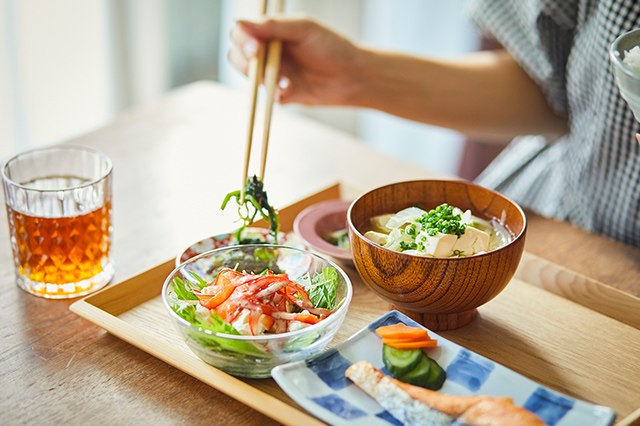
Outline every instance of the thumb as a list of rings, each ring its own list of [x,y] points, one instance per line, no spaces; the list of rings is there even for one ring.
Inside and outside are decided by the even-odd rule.
[[[281,18],[269,18],[259,21],[238,20],[237,23],[246,33],[259,39],[278,39],[284,41],[297,41],[305,37],[309,32],[313,25],[313,21],[303,18],[283,17]]]

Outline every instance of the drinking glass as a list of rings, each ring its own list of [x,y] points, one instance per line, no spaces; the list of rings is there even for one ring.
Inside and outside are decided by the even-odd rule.
[[[1,169],[17,285],[22,289],[37,296],[56,299],[72,298],[87,294],[105,286],[114,276],[114,266],[111,258],[112,226],[112,162],[105,154],[91,148],[67,145],[59,145],[25,152],[8,160]]]

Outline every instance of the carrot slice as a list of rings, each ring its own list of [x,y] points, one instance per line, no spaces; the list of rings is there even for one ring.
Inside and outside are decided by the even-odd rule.
[[[265,330],[270,330],[273,325],[274,325],[275,321],[272,317],[267,315],[263,315],[260,321],[265,328]]]
[[[305,314],[299,313],[294,315],[294,320],[309,324],[314,324],[318,323],[320,319],[316,316],[312,314]]]
[[[383,338],[397,339],[428,340],[429,336],[428,331],[422,328],[416,327],[412,327],[402,323],[398,323],[380,327],[376,329],[376,334]]]
[[[413,340],[393,339],[389,339],[383,338],[381,343],[400,349],[418,348],[429,347],[433,347],[437,346],[437,340],[432,339],[424,340]]]

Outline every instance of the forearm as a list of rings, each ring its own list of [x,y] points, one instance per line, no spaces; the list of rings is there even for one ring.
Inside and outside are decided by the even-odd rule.
[[[357,106],[376,109],[405,118],[433,125],[450,128],[471,135],[494,140],[499,140],[525,134],[557,135],[567,133],[567,119],[555,115],[543,96],[539,87],[520,67],[510,55],[504,51],[479,52],[466,55],[458,59],[430,60],[407,55],[361,49],[355,69],[355,88],[348,103]]]

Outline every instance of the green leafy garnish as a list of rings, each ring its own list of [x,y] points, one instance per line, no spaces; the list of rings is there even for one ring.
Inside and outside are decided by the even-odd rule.
[[[208,285],[204,280],[195,273],[191,272],[192,276],[199,282],[196,284],[190,282],[186,283],[181,279],[179,277],[175,277],[172,283],[172,286],[177,296],[181,300],[198,300],[197,296],[190,290],[200,290]]]
[[[460,214],[454,215],[453,212],[454,208],[444,203],[420,217],[416,221],[422,225],[422,229],[426,231],[429,236],[434,236],[438,233],[458,235],[458,239],[465,231],[467,225],[461,222],[462,219]]]
[[[311,278],[308,273],[299,278],[298,282],[305,287],[311,302],[315,307],[333,310],[335,307],[337,294],[338,274],[335,268],[331,267],[323,267],[322,272]]]
[[[217,333],[235,335],[241,335],[232,325],[226,322],[220,317],[212,311],[210,311],[210,316],[206,321],[196,314],[196,305],[187,303],[186,304],[176,303],[171,306],[175,313],[194,326],[212,333]],[[263,355],[266,353],[250,342],[220,338],[213,335],[191,332],[188,335],[201,346],[240,354]],[[177,299],[184,301],[198,301],[198,297],[190,290],[195,289],[200,290],[208,284],[194,273],[191,274],[198,280],[198,284],[190,283],[185,283],[182,279],[175,277],[172,284]]]
[[[344,228],[337,231],[332,232],[327,235],[325,239],[329,243],[342,249],[349,250],[350,246],[348,234],[348,229]]]
[[[254,249],[254,259],[262,261],[267,262],[268,266],[271,266],[272,271],[277,265],[278,253],[275,248],[266,247],[262,248],[263,247]],[[267,266],[265,269],[269,269]]]
[[[220,209],[224,210],[231,198],[235,198],[238,205],[238,212],[243,225],[236,231],[235,236],[240,244],[245,244],[256,243],[255,238],[248,241],[241,240],[241,233],[245,228],[253,223],[259,213],[269,224],[269,230],[276,243],[280,226],[277,212],[269,203],[267,194],[264,190],[263,182],[255,176],[248,178],[243,191],[239,190],[228,193],[224,199]]]
[[[403,241],[401,241],[400,244],[400,248],[402,251],[411,250],[416,250],[418,246],[417,245],[415,242],[407,243]]]

